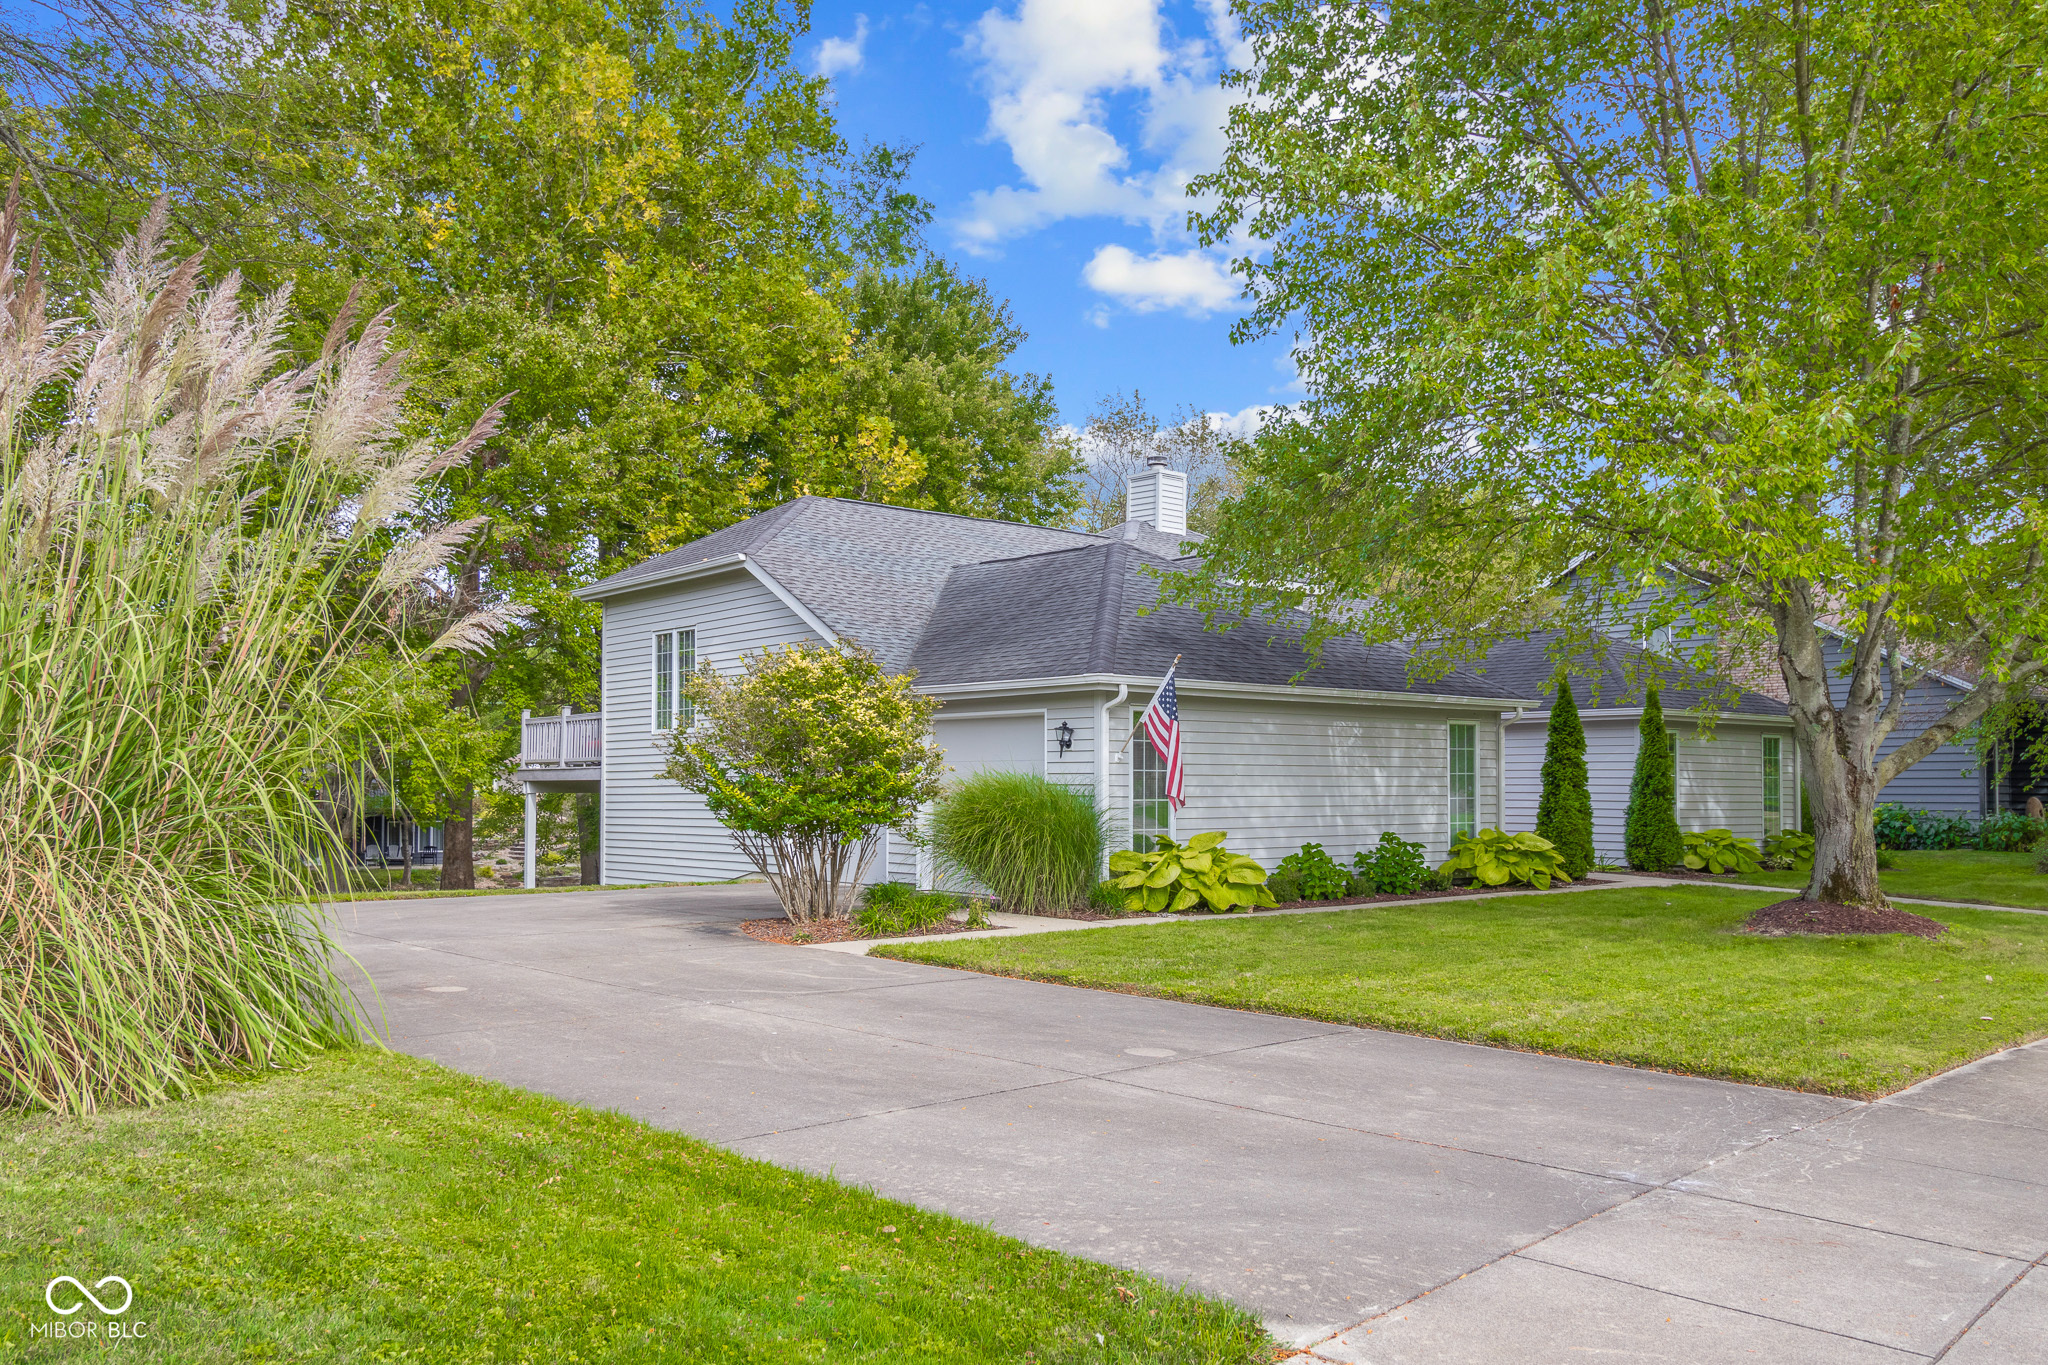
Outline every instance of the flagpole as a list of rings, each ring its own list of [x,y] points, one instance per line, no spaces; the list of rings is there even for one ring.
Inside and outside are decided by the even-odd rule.
[[[1120,748],[1112,761],[1120,761],[1138,732],[1138,727],[1134,725],[1124,744]],[[1166,676],[1171,677],[1183,655],[1177,654]]]

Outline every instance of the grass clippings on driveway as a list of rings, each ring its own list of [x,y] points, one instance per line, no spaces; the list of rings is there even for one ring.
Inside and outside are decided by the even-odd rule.
[[[625,1118],[498,1086],[408,1058],[360,1050],[321,1057],[304,1071],[215,1086],[193,1101],[78,1120],[0,1117],[0,1358],[199,1362],[257,1359],[314,1361],[747,1362],[1246,1362],[1271,1359],[1271,1343],[1249,1313],[1120,1270],[1033,1247],[971,1224],[747,1158]],[[126,1278],[135,1300],[119,1321],[148,1335],[120,1343],[31,1337],[32,1325],[59,1319],[44,1306],[44,1287],[56,1276]]]
[[[1880,873],[1880,882],[1888,895],[2042,909],[2048,909],[2048,874],[2035,870],[2036,853],[1957,851],[1905,851],[1886,854],[1897,866]],[[1793,871],[1744,874],[1743,881],[1803,890],[1810,876],[1810,866]]]
[[[1620,889],[1096,930],[1085,932],[877,947],[879,956],[1858,1097],[1884,1094],[1989,1052],[2048,1033],[2048,917],[1970,910],[1932,911],[1950,932],[1933,941],[1909,936],[1763,937],[1733,933],[1746,916],[1777,896],[1672,883],[1668,888]]]

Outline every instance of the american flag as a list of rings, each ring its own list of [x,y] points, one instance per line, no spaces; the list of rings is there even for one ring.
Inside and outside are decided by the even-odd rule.
[[[1183,770],[1181,760],[1181,731],[1178,715],[1175,678],[1176,662],[1140,719],[1140,725],[1166,767],[1165,797],[1174,810],[1184,807]]]

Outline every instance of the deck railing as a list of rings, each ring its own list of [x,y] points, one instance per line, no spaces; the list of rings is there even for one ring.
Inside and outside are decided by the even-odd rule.
[[[521,767],[594,767],[602,765],[602,713],[573,714],[565,707],[558,715],[537,717],[522,712],[522,738],[520,761]]]

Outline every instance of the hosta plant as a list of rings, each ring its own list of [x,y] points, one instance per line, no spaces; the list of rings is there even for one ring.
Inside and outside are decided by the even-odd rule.
[[[1763,844],[1763,860],[1765,865],[1787,870],[1800,863],[1811,861],[1815,842],[1813,836],[1796,829],[1777,831],[1767,836]]]
[[[1736,835],[1728,829],[1718,828],[1702,831],[1685,832],[1682,837],[1685,851],[1683,862],[1688,869],[1718,874],[1730,872],[1754,873],[1761,870],[1760,855],[1754,842]]]
[[[1122,851],[1111,856],[1109,866],[1118,887],[1124,892],[1126,910],[1152,913],[1180,912],[1202,904],[1212,911],[1227,912],[1275,905],[1264,868],[1252,859],[1223,849],[1226,832],[1206,832],[1181,843],[1155,835],[1151,852]]]
[[[1547,890],[1553,880],[1566,880],[1562,855],[1553,843],[1533,833],[1508,833],[1495,829],[1480,829],[1476,835],[1460,835],[1453,839],[1449,858],[1438,871],[1454,879],[1464,874],[1480,885],[1495,886],[1516,883]]]

